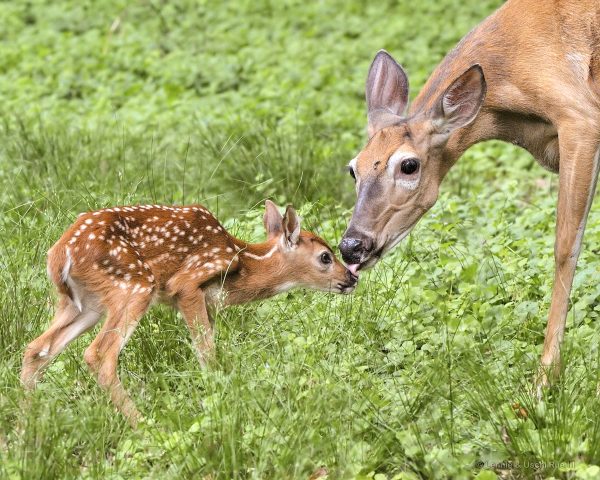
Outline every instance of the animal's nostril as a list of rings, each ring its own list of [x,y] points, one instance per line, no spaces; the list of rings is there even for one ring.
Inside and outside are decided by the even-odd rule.
[[[340,249],[343,254],[351,254],[359,252],[362,250],[362,241],[359,239],[350,237],[350,238],[346,237],[348,238],[344,238],[340,244]]]
[[[358,264],[364,261],[366,256],[372,251],[374,244],[373,239],[367,236],[358,235],[356,236],[345,236],[342,240],[339,246],[344,261],[348,264]]]
[[[354,252],[358,252],[362,250],[363,250],[363,245],[362,241],[356,240],[355,239],[355,243],[351,247]]]

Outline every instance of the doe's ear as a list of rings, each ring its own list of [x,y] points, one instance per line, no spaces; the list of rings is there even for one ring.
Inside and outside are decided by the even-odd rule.
[[[282,233],[282,227],[283,217],[280,213],[278,208],[271,200],[266,200],[265,205],[265,212],[263,217],[263,221],[264,225],[267,235],[267,239],[270,240],[278,236]]]
[[[290,205],[288,205],[285,212],[282,223],[285,244],[290,248],[294,248],[298,245],[300,234],[300,218],[297,214],[294,208]]]
[[[375,57],[371,65],[366,82],[366,97],[368,113],[368,134],[371,138],[377,131],[398,122],[407,105],[409,86],[407,75],[402,68],[386,50],[380,50]]]
[[[433,112],[433,122],[438,133],[447,135],[454,130],[465,126],[474,120],[483,104],[486,93],[486,82],[482,68],[479,64],[473,65],[457,78],[454,81],[445,91],[438,100]]]

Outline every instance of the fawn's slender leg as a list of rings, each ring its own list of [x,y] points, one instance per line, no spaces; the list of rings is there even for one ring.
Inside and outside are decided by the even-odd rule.
[[[201,366],[205,366],[214,356],[214,337],[212,321],[207,310],[204,292],[199,288],[191,288],[180,291],[177,300],[177,307],[183,315],[189,330]]]
[[[153,294],[149,293],[144,295],[138,295],[134,298],[128,298],[120,301],[113,298],[109,299],[107,320],[96,338],[85,351],[84,358],[90,369],[96,378],[100,386],[109,393],[112,401],[134,427],[141,416],[133,402],[122,385],[117,372],[118,358],[121,351],[128,341],[139,321],[150,305]]]
[[[66,348],[68,344],[95,325],[103,313],[84,305],[83,311],[79,311],[67,295],[61,294],[59,300],[55,316],[49,328],[41,335],[29,344],[24,354],[21,376],[21,383],[28,389],[33,389],[44,370],[51,362],[57,356]]]
[[[589,210],[592,203],[599,169],[598,144],[593,142],[575,142],[571,138],[561,138],[559,131],[560,151],[560,168],[555,251],[555,275],[551,302],[541,362],[541,370],[538,382],[538,396],[541,392],[540,387],[545,385],[560,372],[560,346],[563,338],[572,284]],[[577,138],[581,138],[580,131]]]

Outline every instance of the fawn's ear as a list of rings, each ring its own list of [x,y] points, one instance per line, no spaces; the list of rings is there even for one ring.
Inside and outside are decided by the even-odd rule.
[[[264,226],[267,234],[267,239],[270,240],[278,236],[282,233],[283,218],[279,211],[278,207],[270,200],[266,200],[265,205],[265,211],[263,219]]]
[[[288,205],[285,212],[282,223],[285,244],[290,248],[294,248],[298,245],[300,234],[300,218],[297,214],[294,208],[290,205]]]

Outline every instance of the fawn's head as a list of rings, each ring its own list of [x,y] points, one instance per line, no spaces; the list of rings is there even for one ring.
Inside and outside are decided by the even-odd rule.
[[[332,250],[325,241],[313,233],[301,230],[300,225],[300,218],[292,206],[288,205],[283,217],[273,202],[267,200],[265,212],[263,220],[267,234],[267,239],[274,244],[274,261],[278,263],[274,268],[282,272],[286,285],[282,286],[281,290],[296,287],[304,287],[324,291],[338,293],[349,293],[353,291],[357,283],[358,277],[348,269],[337,259]]]
[[[452,164],[444,158],[444,149],[452,132],[467,125],[474,120],[485,98],[486,85],[481,66],[473,65],[442,90],[443,84],[432,85],[426,97],[408,117],[404,114],[408,101],[408,79],[400,65],[385,51],[379,51],[371,66],[366,85],[369,142],[349,164],[349,170],[356,183],[357,200],[351,221],[340,245],[343,258],[348,264],[359,264],[361,269],[370,267],[404,238],[422,216],[437,201],[439,185]]]

